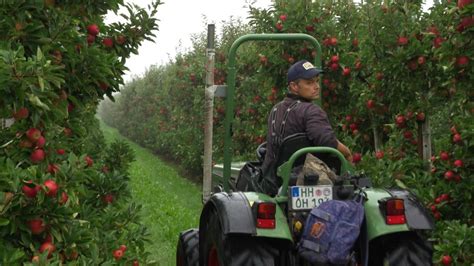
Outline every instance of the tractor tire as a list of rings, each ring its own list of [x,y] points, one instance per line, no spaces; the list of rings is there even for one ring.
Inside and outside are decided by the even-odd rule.
[[[176,260],[176,266],[199,266],[199,229],[189,229],[189,230],[181,232],[179,236],[177,247]]]
[[[211,266],[264,265],[287,265],[288,257],[289,253],[284,250],[273,247],[260,238],[248,236],[243,236],[231,235],[225,236],[222,231],[218,215],[214,211],[209,217],[204,237],[201,261],[201,265]]]
[[[371,244],[371,248],[369,252],[369,265],[409,266],[429,266],[433,265],[432,260],[433,252],[431,244],[415,233],[407,233],[403,234],[395,234],[376,241]]]

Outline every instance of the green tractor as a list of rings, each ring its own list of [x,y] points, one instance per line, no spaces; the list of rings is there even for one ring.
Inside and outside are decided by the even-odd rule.
[[[296,248],[301,236],[308,213],[322,202],[330,200],[347,198],[348,194],[361,193],[365,195],[363,204],[365,215],[358,238],[353,247],[353,265],[432,265],[432,249],[423,234],[433,229],[434,224],[430,215],[413,194],[406,190],[396,189],[373,188],[369,178],[362,176],[355,176],[351,165],[338,150],[326,147],[311,147],[304,135],[288,136],[283,142],[277,156],[278,160],[275,171],[283,182],[278,194],[273,196],[255,192],[239,191],[237,179],[247,164],[244,162],[232,163],[232,141],[231,130],[234,108],[234,95],[236,64],[235,56],[238,46],[247,41],[270,40],[307,40],[318,50],[314,65],[321,68],[321,46],[312,36],[304,34],[250,34],[238,38],[233,44],[229,52],[228,75],[226,97],[226,110],[224,150],[224,163],[213,166],[212,173],[213,193],[203,206],[198,229],[190,229],[180,233],[177,249],[177,265],[310,265],[298,253]],[[296,185],[292,177],[292,170],[309,153],[314,154],[334,170],[339,177],[340,182],[329,185],[310,184]],[[263,160],[265,144],[257,148],[258,160]],[[308,193],[317,190],[323,193]]]

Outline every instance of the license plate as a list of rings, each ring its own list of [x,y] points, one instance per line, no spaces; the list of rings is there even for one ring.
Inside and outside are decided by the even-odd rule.
[[[323,202],[327,201],[332,200],[332,185],[321,185],[319,186],[294,186],[290,187],[290,196],[291,200],[290,209],[293,210],[308,210],[318,206]]]

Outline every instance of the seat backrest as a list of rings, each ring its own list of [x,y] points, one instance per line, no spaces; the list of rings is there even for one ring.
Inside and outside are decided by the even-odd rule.
[[[275,169],[275,174],[277,169],[277,168],[287,161],[294,153],[300,149],[308,147],[314,146],[308,138],[306,133],[297,133],[292,135],[288,136],[283,140],[281,145],[278,151],[276,160]],[[317,157],[328,165],[328,167],[332,170],[338,175],[340,174],[341,163],[338,158],[330,154],[324,153],[313,153],[313,155]],[[292,167],[296,167],[304,164],[306,156],[299,156]]]
[[[312,146],[311,142],[310,142],[305,133],[295,133],[297,134],[290,135],[283,139],[282,143],[278,151],[276,161],[275,167],[277,168],[287,161],[288,161],[291,156],[298,150],[303,148]],[[294,167],[304,164],[305,156],[300,156],[295,162],[293,166]]]

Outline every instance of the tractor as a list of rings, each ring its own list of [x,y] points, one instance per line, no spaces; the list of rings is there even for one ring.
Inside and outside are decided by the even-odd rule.
[[[399,189],[373,188],[369,177],[355,175],[352,166],[337,149],[326,147],[313,147],[304,134],[290,136],[283,140],[277,155],[276,173],[283,181],[278,193],[274,196],[250,191],[239,191],[238,178],[249,162],[232,162],[232,123],[234,108],[234,93],[236,70],[236,51],[241,44],[250,41],[274,41],[302,40],[311,43],[317,51],[314,66],[321,67],[321,47],[315,38],[306,34],[250,34],[239,37],[230,48],[228,62],[228,76],[226,92],[226,106],[224,152],[224,163],[213,166],[212,173],[212,194],[204,204],[201,214],[198,229],[191,229],[181,232],[178,239],[176,259],[178,265],[311,265],[298,255],[296,248],[309,212],[323,201],[347,198],[356,193],[364,195],[364,218],[357,241],[354,245],[352,265],[432,265],[432,248],[426,237],[427,233],[434,228],[434,222],[430,214],[413,194],[406,190]],[[324,161],[338,175],[338,181],[331,185],[321,185],[305,179],[304,185],[296,185],[292,172],[295,166],[302,164],[307,153],[312,154]],[[265,155],[265,142],[257,148],[257,156],[261,163]]]

